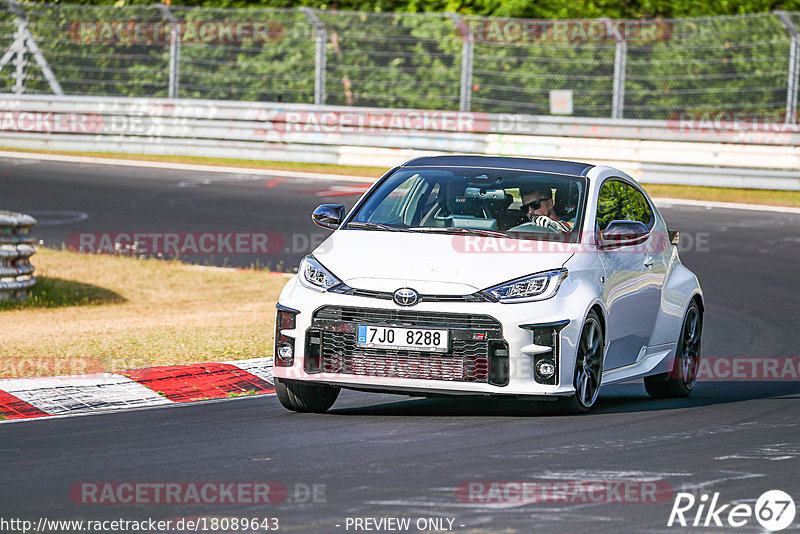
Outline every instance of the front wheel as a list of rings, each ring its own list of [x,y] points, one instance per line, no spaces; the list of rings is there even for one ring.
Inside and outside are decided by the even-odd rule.
[[[585,413],[591,410],[595,403],[598,396],[602,377],[604,346],[604,336],[597,313],[591,310],[582,328],[577,354],[573,384],[576,390],[574,395],[562,400],[563,407],[566,411],[576,413]]]
[[[685,315],[680,337],[676,351],[676,355],[671,372],[644,378],[645,389],[650,396],[656,398],[675,398],[688,397],[694,388],[696,381],[700,355],[702,324],[702,315],[696,302],[692,301]]]
[[[275,378],[274,381],[277,397],[282,405],[289,410],[304,413],[324,413],[333,405],[339,394],[340,388],[324,385],[314,385],[302,384],[287,380]]]

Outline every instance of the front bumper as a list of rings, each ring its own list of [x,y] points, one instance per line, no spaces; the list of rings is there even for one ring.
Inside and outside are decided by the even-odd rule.
[[[562,396],[575,393],[572,383],[577,342],[583,318],[582,312],[570,317],[566,300],[555,297],[546,301],[512,304],[485,302],[424,302],[411,307],[401,307],[391,301],[328,292],[322,293],[305,288],[292,278],[282,293],[278,306],[297,310],[294,329],[279,331],[284,340],[293,339],[294,357],[291,367],[280,366],[276,357],[274,377],[364,390],[394,392],[415,395],[473,395]],[[388,325],[427,328],[448,328],[452,342],[448,353],[418,353],[406,351],[364,350],[354,344],[354,329],[357,324]],[[549,356],[556,361],[556,376],[548,384],[535,377],[534,361]],[[535,325],[549,325],[538,331]],[[550,329],[553,335],[544,335]]]

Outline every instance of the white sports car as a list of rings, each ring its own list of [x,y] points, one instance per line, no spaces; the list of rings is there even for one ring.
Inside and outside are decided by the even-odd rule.
[[[422,396],[469,395],[556,399],[573,412],[587,412],[595,404],[601,385],[643,378],[648,393],[655,397],[688,396],[695,385],[701,343],[703,296],[696,276],[680,263],[676,232],[670,231],[649,197],[632,178],[614,168],[566,161],[474,156],[419,157],[389,171],[362,196],[347,216],[342,205],[320,205],[311,217],[320,226],[336,230],[305,260],[280,294],[276,322],[274,372],[277,397],[288,410],[323,413],[333,405],[341,388]]]

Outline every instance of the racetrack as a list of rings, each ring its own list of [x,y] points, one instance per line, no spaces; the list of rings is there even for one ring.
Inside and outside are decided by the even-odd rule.
[[[346,517],[450,517],[455,532],[623,531],[667,531],[672,498],[656,503],[507,503],[489,505],[458,498],[456,488],[469,481],[611,481],[648,479],[666,482],[676,491],[693,486],[700,493],[720,492],[720,503],[739,502],[751,504],[766,490],[781,489],[800,499],[800,381],[701,381],[689,400],[649,400],[640,382],[603,388],[596,411],[588,416],[559,416],[546,404],[517,404],[485,400],[410,399],[397,396],[344,392],[328,415],[303,415],[286,412],[273,397],[256,397],[101,415],[0,424],[0,476],[3,482],[1,517],[93,519],[208,516],[279,517],[282,530],[294,532],[345,532]],[[267,259],[251,255],[200,255],[188,258],[201,262],[246,266],[257,260],[275,267],[293,267],[326,233],[309,221],[312,207],[327,201],[353,205],[356,195],[334,196],[355,185],[320,181],[0,159],[1,208],[35,214],[41,221],[35,234],[49,245],[60,245],[76,232],[277,232],[288,245]],[[800,251],[800,215],[674,206],[661,209],[669,224],[683,233],[682,261],[699,275],[706,301],[703,352],[705,357],[800,357],[797,304]],[[286,486],[293,501],[270,505],[91,505],[74,503],[67,492],[73,483],[104,482],[276,481]],[[292,494],[295,485],[325,484],[324,496],[312,503]],[[761,530],[753,520],[742,532]]]

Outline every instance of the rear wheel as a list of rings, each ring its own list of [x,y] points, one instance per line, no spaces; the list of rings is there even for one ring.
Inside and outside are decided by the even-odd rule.
[[[562,400],[562,406],[567,411],[575,413],[585,413],[591,410],[595,403],[598,396],[602,377],[604,344],[603,332],[596,312],[591,310],[583,326],[578,347],[574,377],[575,395]]]
[[[339,394],[340,388],[324,385],[316,386],[318,385],[299,384],[292,381],[276,378],[274,380],[277,397],[282,405],[287,409],[298,412],[324,413],[333,405]]]
[[[644,378],[644,383],[647,393],[654,398],[665,398],[686,397],[690,395],[695,385],[700,356],[702,325],[702,314],[696,302],[692,301],[685,315],[673,365],[671,372]]]

